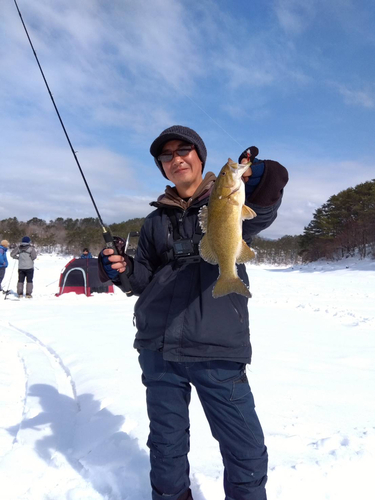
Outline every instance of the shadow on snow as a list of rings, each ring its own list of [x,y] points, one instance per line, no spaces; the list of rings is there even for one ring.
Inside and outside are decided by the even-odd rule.
[[[150,499],[149,472],[149,461],[148,454],[139,448],[137,439],[131,437],[126,433],[120,430],[125,420],[122,415],[115,415],[105,408],[101,408],[100,402],[95,400],[92,394],[85,394],[78,396],[77,400],[61,394],[52,386],[45,384],[34,384],[29,389],[28,397],[38,397],[43,411],[33,418],[23,420],[19,425],[7,429],[17,439],[18,434],[29,429],[40,430],[47,427],[51,432],[35,441],[35,451],[52,467],[55,452],[62,454],[73,468],[101,494],[112,500],[130,499],[135,500]]]

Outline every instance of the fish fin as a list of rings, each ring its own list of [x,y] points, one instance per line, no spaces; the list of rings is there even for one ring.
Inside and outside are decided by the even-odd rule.
[[[212,250],[208,240],[207,235],[204,235],[201,240],[199,244],[199,252],[202,259],[209,263],[214,265],[218,263],[217,259],[215,255]]]
[[[245,205],[243,205],[242,208],[242,220],[251,219],[252,219],[257,216],[256,212],[249,207]]]
[[[201,229],[203,233],[206,233],[207,231],[208,219],[208,207],[209,206],[205,205],[203,206],[202,206],[198,213],[198,218]]]
[[[248,246],[244,240],[242,240],[242,244],[241,249],[239,255],[236,259],[236,263],[241,264],[239,263],[244,263],[248,262],[254,258],[255,254],[253,250]]]
[[[235,277],[228,279],[223,276],[219,276],[217,281],[213,288],[212,294],[214,298],[221,297],[231,293],[236,293],[244,296],[250,298],[251,294],[247,286],[242,281],[239,277]]]

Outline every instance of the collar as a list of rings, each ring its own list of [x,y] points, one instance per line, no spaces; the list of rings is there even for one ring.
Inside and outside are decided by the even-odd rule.
[[[207,172],[204,178],[201,183],[196,190],[193,196],[186,201],[179,196],[175,187],[167,185],[164,193],[158,197],[157,201],[150,202],[150,205],[158,208],[163,206],[170,207],[178,207],[184,210],[188,209],[191,206],[209,197],[211,193],[216,177],[213,172]]]

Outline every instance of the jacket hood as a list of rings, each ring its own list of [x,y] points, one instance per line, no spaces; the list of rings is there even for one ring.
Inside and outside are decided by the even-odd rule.
[[[185,210],[196,202],[209,197],[216,178],[215,174],[212,172],[207,172],[204,178],[191,198],[186,201],[180,197],[175,187],[167,185],[164,193],[158,197],[157,201],[154,201],[149,204],[152,206],[158,207],[164,206],[175,207],[179,207]]]

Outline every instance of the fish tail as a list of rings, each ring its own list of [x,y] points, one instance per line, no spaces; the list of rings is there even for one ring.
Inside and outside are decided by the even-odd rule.
[[[242,281],[239,277],[227,278],[223,276],[219,276],[218,280],[214,286],[212,294],[214,298],[221,297],[231,293],[236,293],[244,296],[250,298],[251,294],[247,286]]]

